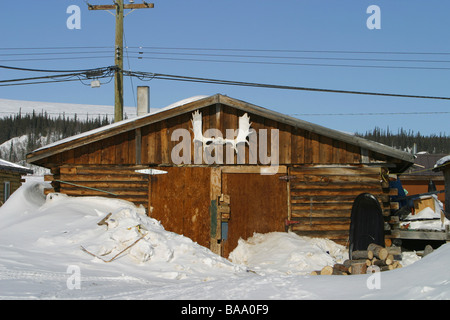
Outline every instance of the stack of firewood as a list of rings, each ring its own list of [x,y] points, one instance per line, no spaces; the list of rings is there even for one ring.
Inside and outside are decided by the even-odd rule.
[[[332,266],[326,266],[319,271],[313,271],[311,275],[344,275],[363,274],[391,270],[402,267],[401,262],[401,248],[397,247],[386,247],[386,248],[376,244],[370,244],[366,250],[353,251],[352,254],[351,260],[346,260],[341,264],[337,263]]]

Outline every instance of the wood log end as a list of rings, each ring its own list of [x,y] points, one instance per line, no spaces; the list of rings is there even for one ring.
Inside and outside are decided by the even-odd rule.
[[[332,275],[333,273],[333,267],[331,266],[325,266],[325,268],[324,266],[320,272],[321,275]]]

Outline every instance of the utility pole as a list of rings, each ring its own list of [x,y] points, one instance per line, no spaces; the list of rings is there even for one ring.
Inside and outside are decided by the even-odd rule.
[[[124,5],[123,0],[115,0],[113,5],[94,5],[88,4],[88,10],[115,10],[115,20],[116,18],[115,27],[115,64],[116,68],[115,75],[115,99],[114,122],[117,122],[123,120],[123,109],[124,105],[123,92],[123,32],[124,10],[129,8],[133,10],[147,8],[154,8],[154,3],[146,3],[144,0],[142,4],[136,4],[132,3]],[[130,0],[131,3],[135,1]]]

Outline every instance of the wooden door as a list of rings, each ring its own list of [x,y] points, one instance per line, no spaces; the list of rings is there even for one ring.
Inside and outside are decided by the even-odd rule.
[[[226,173],[226,171],[222,173],[222,193],[229,196],[230,216],[226,226],[228,230],[227,234],[221,236],[227,240],[222,240],[222,255],[227,258],[231,251],[235,249],[240,238],[246,240],[255,233],[281,232],[285,231],[285,222],[287,215],[287,193],[286,182],[279,178],[286,174],[263,175],[256,173]]]

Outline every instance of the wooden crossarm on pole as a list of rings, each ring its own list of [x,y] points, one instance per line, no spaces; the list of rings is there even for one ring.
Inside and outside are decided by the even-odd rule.
[[[140,4],[124,4],[123,7],[125,9],[139,9],[150,8],[154,8],[154,3],[144,3]],[[112,10],[116,9],[116,5],[88,5],[88,9],[91,10]]]

